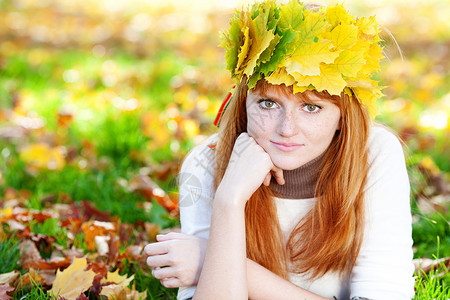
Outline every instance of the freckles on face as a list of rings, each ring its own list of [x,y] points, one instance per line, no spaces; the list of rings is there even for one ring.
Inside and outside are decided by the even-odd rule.
[[[291,94],[286,95],[270,88],[265,94],[250,91],[246,101],[247,115],[247,131],[270,156],[276,166],[286,170],[291,170],[299,167],[319,156],[327,149],[339,127],[340,119],[340,109],[327,99],[323,99],[313,94],[308,98],[299,100],[299,97]]]

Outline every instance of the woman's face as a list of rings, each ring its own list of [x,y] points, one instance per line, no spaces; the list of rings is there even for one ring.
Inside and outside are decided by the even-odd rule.
[[[247,117],[247,132],[270,156],[274,164],[278,167],[285,170],[293,170],[303,165],[317,157],[327,149],[340,125],[340,109],[328,99],[316,95],[308,90],[302,95],[282,92],[280,87],[270,86],[265,92],[259,91],[249,91],[246,101]]]

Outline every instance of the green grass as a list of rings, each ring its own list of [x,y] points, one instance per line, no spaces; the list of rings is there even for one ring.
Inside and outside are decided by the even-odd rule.
[[[431,299],[442,300],[446,300],[450,299],[450,274],[444,264],[442,264],[427,274],[421,270],[415,274],[416,278],[416,282],[415,286],[416,290],[414,300]],[[445,275],[439,275],[443,273]]]
[[[441,258],[450,256],[450,228],[449,221],[450,217],[449,214],[445,215],[437,212],[429,216],[422,214],[419,215],[419,220],[413,224],[413,238],[416,249],[414,256],[417,258],[426,257],[433,257],[436,253],[440,253]]]
[[[11,237],[6,239],[0,243],[0,262],[1,260],[0,269],[0,274],[7,273],[11,272],[15,270],[18,270],[19,266],[18,262],[20,257],[20,253],[19,244],[17,239],[14,234]]]
[[[37,223],[36,221],[32,221],[30,225],[31,232],[38,234],[41,234],[46,236],[56,238],[55,242],[60,245],[63,246],[67,245],[68,233],[67,229],[60,226],[58,219],[54,218],[50,218],[41,223]],[[49,258],[52,251],[43,255],[42,251],[40,251],[42,256],[45,258]]]
[[[16,290],[13,296],[13,300],[57,300],[57,297],[53,296],[45,291],[43,287],[40,284],[33,282],[32,283],[20,289]]]

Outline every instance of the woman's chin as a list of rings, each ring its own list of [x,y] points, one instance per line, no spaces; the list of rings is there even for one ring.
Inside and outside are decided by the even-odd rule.
[[[273,159],[272,161],[276,167],[277,167],[283,170],[287,170],[287,171],[296,169],[300,167],[306,163],[307,162],[303,162],[296,160],[278,159]]]

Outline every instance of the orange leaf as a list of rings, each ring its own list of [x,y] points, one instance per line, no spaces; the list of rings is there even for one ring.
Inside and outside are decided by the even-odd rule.
[[[82,224],[81,228],[85,234],[85,239],[89,250],[94,250],[96,245],[95,238],[97,236],[114,236],[115,234],[115,227],[113,223],[107,222],[94,221],[90,221]]]

